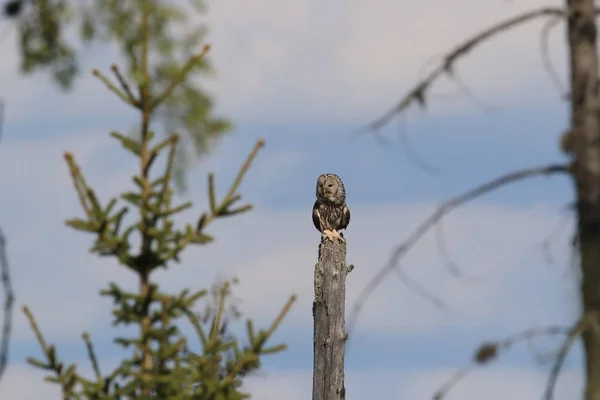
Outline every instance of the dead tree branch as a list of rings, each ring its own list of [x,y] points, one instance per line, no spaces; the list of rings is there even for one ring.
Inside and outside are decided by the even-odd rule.
[[[398,129],[399,137],[402,143],[404,152],[411,161],[420,169],[424,172],[428,174],[433,176],[440,177],[443,175],[440,169],[434,166],[428,162],[422,157],[419,154],[413,147],[408,139],[408,132],[406,128],[406,119],[399,119],[398,122],[399,122]]]
[[[312,400],[345,400],[344,371],[345,342],[347,338],[344,325],[345,321],[345,305],[346,277],[350,268],[346,266],[346,244],[338,241],[332,242],[326,238],[322,238],[319,248],[318,262],[315,266],[314,277],[314,286],[315,296],[313,304],[314,332],[314,350],[313,385]]]
[[[553,265],[555,262],[554,258],[551,252],[551,248],[553,240],[555,240],[557,235],[562,232],[567,224],[573,221],[572,216],[566,213],[546,237],[539,243],[539,247],[542,253],[545,262],[549,265]]]
[[[554,27],[558,26],[558,24],[564,20],[562,16],[557,16],[550,19],[544,25],[540,34],[540,49],[543,66],[553,84],[562,97],[566,96],[566,91],[564,83],[562,82],[556,69],[552,63],[549,53],[548,41],[550,33]]]
[[[450,256],[448,248],[446,243],[445,236],[443,229],[443,225],[441,220],[439,220],[435,227],[436,238],[436,242],[438,249],[438,253],[441,259],[450,275],[457,279],[472,282],[483,282],[484,278],[464,274],[458,265],[454,262]]]
[[[442,311],[452,311],[448,304],[441,298],[432,293],[417,281],[412,278],[401,267],[394,269],[398,278],[403,282],[405,286],[422,297],[424,299],[432,304],[433,306]]]
[[[570,169],[569,165],[561,164],[551,164],[517,171],[501,176],[460,195],[450,199],[435,210],[433,214],[418,226],[416,230],[402,243],[394,250],[387,263],[366,286],[359,295],[352,309],[349,321],[349,332],[351,332],[359,314],[365,302],[372,293],[389,274],[398,267],[400,261],[412,248],[436,223],[453,210],[464,204],[506,185],[530,178],[545,175],[551,175],[559,173],[569,173]]]
[[[12,326],[12,316],[14,300],[14,295],[10,279],[8,259],[6,253],[6,242],[2,231],[0,229],[0,280],[1,280],[4,292],[4,314],[2,328],[2,333],[0,341],[0,381],[6,369],[8,362],[10,335]]]
[[[518,334],[497,342],[488,342],[481,344],[474,354],[471,363],[467,366],[459,370],[436,391],[433,396],[433,400],[440,400],[477,366],[484,365],[496,359],[499,353],[508,349],[516,344],[524,341],[528,341],[540,336],[567,335],[567,338],[571,337],[573,330],[567,327],[557,326],[551,326],[543,328],[535,328],[527,330]]]
[[[549,7],[539,9],[527,12],[498,23],[482,31],[460,44],[453,50],[443,57],[443,61],[424,78],[417,83],[395,106],[385,113],[379,118],[368,125],[369,130],[376,131],[386,125],[397,115],[401,113],[409,106],[415,102],[421,105],[425,104],[426,92],[429,88],[438,78],[444,74],[452,75],[452,71],[457,60],[467,55],[471,50],[494,36],[517,26],[538,18],[551,16],[558,17],[564,17],[568,14],[563,8]]]
[[[6,252],[6,242],[2,231],[0,228],[0,279],[4,293],[4,313],[2,327],[2,333],[0,337],[0,381],[3,375],[6,370],[8,361],[10,337],[12,326],[12,316],[14,300],[14,294],[10,278],[8,258]],[[4,122],[4,101],[0,100],[0,137],[1,139]]]
[[[547,383],[544,398],[546,400],[552,400],[553,398],[554,388],[564,361],[574,341],[587,327],[589,320],[588,318],[584,317],[570,329],[566,337],[560,347],[557,355]]]

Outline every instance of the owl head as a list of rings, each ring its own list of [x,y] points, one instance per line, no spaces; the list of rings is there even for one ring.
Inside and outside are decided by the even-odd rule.
[[[328,174],[323,174],[318,177],[316,188],[316,195],[317,199],[326,200],[339,204],[345,203],[346,197],[345,188],[341,179],[335,174],[327,173]]]

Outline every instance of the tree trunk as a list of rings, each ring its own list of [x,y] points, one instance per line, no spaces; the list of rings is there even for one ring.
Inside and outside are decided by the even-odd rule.
[[[574,159],[573,172],[577,190],[578,232],[581,269],[581,297],[583,313],[590,314],[600,313],[600,147],[598,81],[598,59],[594,0],[566,0],[569,12],[568,21],[568,39],[570,62],[571,133],[574,140]],[[586,379],[585,400],[600,400],[600,342],[589,328],[582,335],[585,352]]]
[[[319,247],[319,258],[315,267],[314,280],[315,299],[313,303],[314,335],[313,400],[345,400],[344,371],[344,358],[346,335],[344,327],[345,321],[345,289],[347,272],[346,261],[346,244],[336,240],[334,243],[324,237]]]

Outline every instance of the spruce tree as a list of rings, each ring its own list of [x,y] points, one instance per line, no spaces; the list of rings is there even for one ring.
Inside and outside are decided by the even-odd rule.
[[[191,201],[179,205],[175,201],[173,179],[179,134],[154,135],[154,122],[162,112],[172,112],[181,129],[195,131],[204,140],[210,140],[210,134],[206,129],[216,122],[210,120],[210,107],[200,108],[204,97],[191,80],[194,72],[207,68],[204,57],[210,48],[204,46],[177,67],[168,55],[176,51],[188,51],[193,40],[178,41],[157,36],[167,24],[182,17],[175,8],[154,0],[122,1],[98,1],[95,16],[108,35],[118,42],[127,57],[127,74],[116,65],[112,66],[113,79],[95,69],[94,74],[128,106],[139,113],[138,133],[134,136],[112,131],[111,136],[139,161],[139,168],[132,178],[133,188],[103,204],[86,180],[73,155],[67,151],[64,155],[83,213],[83,217],[67,219],[66,224],[72,228],[93,235],[94,241],[90,251],[98,255],[110,257],[139,277],[139,291],[129,293],[113,281],[100,294],[113,300],[114,326],[138,326],[137,335],[130,337],[115,337],[114,342],[132,354],[110,372],[103,373],[89,334],[84,332],[83,338],[94,374],[84,378],[75,364],[68,365],[60,359],[54,346],[47,343],[30,310],[23,307],[43,352],[42,358],[27,358],[30,364],[48,371],[47,380],[61,386],[63,399],[169,399],[236,400],[250,397],[240,389],[243,378],[259,367],[262,356],[284,350],[285,344],[271,345],[267,343],[294,301],[296,296],[291,297],[269,328],[256,330],[251,320],[246,321],[247,340],[242,341],[233,335],[225,322],[231,283],[227,281],[218,289],[216,306],[201,310],[198,304],[210,291],[186,289],[178,293],[166,293],[150,278],[157,268],[172,268],[188,245],[208,245],[214,240],[207,230],[214,221],[249,211],[252,205],[239,205],[241,197],[237,190],[253,160],[264,143],[258,140],[223,199],[216,199],[214,174],[208,174],[208,210],[200,214],[198,220],[181,227],[176,226],[173,216],[192,207]],[[181,330],[182,322],[191,324],[197,338],[184,335]]]
[[[4,3],[4,14],[15,19],[18,29],[21,72],[27,75],[40,71],[48,72],[56,84],[65,91],[73,87],[81,71],[79,51],[85,46],[90,47],[100,44],[117,46],[127,63],[126,69],[122,71],[125,78],[129,78],[139,86],[144,79],[142,75],[147,74],[147,79],[155,93],[162,93],[163,98],[157,96],[148,107],[154,121],[161,124],[166,132],[178,131],[181,135],[174,167],[175,182],[180,190],[185,189],[185,176],[194,157],[203,157],[232,128],[230,120],[213,115],[213,98],[199,86],[199,80],[215,74],[207,57],[202,57],[198,53],[208,30],[206,25],[199,22],[200,17],[207,11],[204,0],[11,0]],[[120,87],[109,84],[104,74],[96,71],[97,75],[124,101],[137,108],[128,86]],[[153,62],[145,64],[141,57],[143,53]],[[125,81],[119,76],[120,84]]]

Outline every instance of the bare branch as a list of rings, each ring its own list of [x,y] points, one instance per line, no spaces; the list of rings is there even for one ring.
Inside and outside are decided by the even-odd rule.
[[[501,22],[486,29],[465,41],[459,45],[445,56],[440,64],[427,75],[427,77],[419,81],[407,95],[399,101],[396,105],[375,121],[368,125],[369,130],[378,130],[391,121],[396,115],[401,113],[410,105],[415,102],[423,105],[425,101],[425,95],[430,86],[444,73],[451,73],[456,61],[467,54],[474,48],[494,36],[517,26],[537,18],[550,16],[563,17],[568,13],[562,8],[551,7],[547,7],[521,14]]]
[[[451,70],[447,72],[449,76],[458,88],[465,98],[471,102],[474,107],[479,108],[483,111],[487,111],[488,112],[492,110],[491,106],[487,105],[476,96],[468,87],[460,77],[456,71],[457,70]],[[425,62],[425,63],[418,74],[418,80],[423,80],[427,75],[426,73],[427,69],[426,67],[432,64],[436,65],[446,57],[442,54],[432,58]]]
[[[489,112],[493,111],[493,107],[489,105],[484,103],[467,85],[456,71],[448,71],[448,74],[451,75],[453,81],[462,93],[465,98],[476,108],[478,108],[484,112]]]
[[[500,351],[508,349],[514,345],[524,341],[528,341],[536,337],[554,335],[570,335],[572,330],[567,327],[557,326],[551,326],[543,328],[535,328],[527,330],[498,342],[489,342],[481,344],[474,354],[472,361],[466,366],[457,371],[454,375],[443,384],[439,388],[433,395],[433,400],[440,400],[478,365],[485,365],[497,358]]]
[[[2,231],[0,228],[0,280],[2,284],[4,293],[4,313],[2,325],[2,333],[0,337],[0,381],[7,367],[9,351],[10,336],[12,328],[12,318],[14,299],[14,294],[10,277],[9,264],[6,249],[6,242]],[[5,102],[0,98],[0,138],[2,137],[2,133],[5,117]]]
[[[411,161],[420,169],[427,174],[438,177],[444,176],[440,169],[434,166],[418,154],[408,140],[408,132],[406,128],[406,114],[401,114],[398,120],[399,123],[398,127],[399,137],[402,143],[404,152]],[[475,107],[480,109],[481,111],[488,112],[492,111],[492,107],[488,106],[474,94],[455,71],[448,71],[459,90],[466,99]],[[428,65],[438,61],[444,58],[443,56],[438,56],[427,61],[423,68],[424,71],[427,64]],[[380,132],[377,130],[371,132],[376,134],[377,138],[380,138]],[[419,73],[419,77],[425,75],[424,73]]]
[[[574,341],[582,333],[590,319],[584,317],[571,329],[569,331],[567,336],[561,345],[547,383],[544,398],[546,400],[552,400],[553,398],[554,388],[564,361]]]
[[[550,175],[560,173],[569,173],[570,169],[568,165],[560,164],[553,164],[551,165],[541,166],[517,171],[501,176],[460,195],[450,199],[435,210],[433,214],[418,226],[416,230],[402,243],[394,250],[388,261],[387,265],[383,267],[367,285],[359,295],[350,314],[349,323],[349,331],[350,333],[362,308],[365,302],[372,293],[387,276],[394,270],[399,267],[399,262],[426,233],[440,220],[451,211],[468,202],[506,185],[526,179],[543,175]]]
[[[136,103],[128,95],[111,82],[109,78],[105,76],[102,72],[97,69],[93,69],[92,72],[93,76],[99,78],[102,82],[108,89],[114,93],[122,100],[126,103],[134,107],[138,107]]]
[[[539,244],[540,249],[545,262],[549,265],[554,265],[554,258],[551,253],[551,246],[553,241],[559,233],[561,233],[567,224],[572,221],[571,215],[565,214],[552,230]]]
[[[437,177],[441,177],[443,175],[440,169],[434,166],[428,162],[416,152],[408,140],[408,132],[406,128],[406,119],[399,119],[399,125],[398,129],[399,133],[399,137],[402,143],[405,153],[412,162],[419,168],[423,171],[429,174]]]
[[[12,326],[12,316],[14,300],[14,294],[12,288],[9,271],[9,266],[6,251],[6,244],[4,236],[0,229],[0,271],[1,281],[3,286],[5,302],[4,303],[4,315],[2,327],[2,333],[0,343],[0,381],[6,369],[8,361],[10,334]]]
[[[134,95],[127,81],[121,72],[116,64],[111,65],[111,69],[117,78],[121,87],[129,99],[132,104],[139,108],[140,104],[139,100]]]
[[[429,291],[423,286],[419,283],[413,279],[401,268],[397,268],[393,271],[395,271],[398,277],[409,289],[418,294],[427,301],[428,301],[433,305],[440,310],[449,311],[452,309],[441,298],[435,295]]]
[[[556,70],[553,65],[549,55],[548,41],[551,30],[563,21],[563,16],[556,16],[545,23],[540,34],[540,49],[543,66],[547,74],[559,93],[564,97],[567,91]]]
[[[480,277],[476,277],[464,274],[456,263],[451,259],[446,243],[445,236],[443,230],[442,221],[440,220],[435,224],[436,232],[436,240],[439,254],[447,269],[451,276],[455,278],[472,282],[481,282],[484,280]]]

